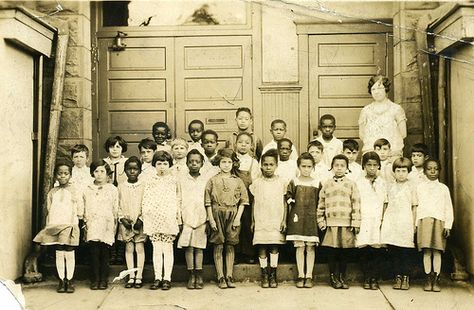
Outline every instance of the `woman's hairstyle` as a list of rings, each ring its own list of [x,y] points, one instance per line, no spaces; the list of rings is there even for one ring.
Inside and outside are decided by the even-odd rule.
[[[371,89],[375,83],[376,84],[379,81],[381,81],[385,89],[385,90],[387,94],[390,90],[391,83],[389,79],[385,76],[381,75],[375,75],[370,78],[368,84],[368,93],[371,94]]]
[[[396,159],[395,159],[392,165],[392,170],[394,173],[396,169],[399,168],[407,168],[408,172],[411,172],[412,168],[412,164],[411,160],[405,157],[400,157]]]
[[[341,154],[337,154],[339,155],[335,155],[332,160],[331,165],[331,169],[332,169],[336,160],[344,160],[346,162],[346,166],[348,170],[349,168],[349,162],[348,158],[345,155]]]
[[[118,142],[119,144],[122,148],[122,153],[125,153],[127,150],[127,142],[120,136],[112,136],[108,138],[104,144],[104,147],[107,153],[109,152],[109,148],[113,146]]]
[[[441,171],[441,165],[439,161],[440,160],[438,160],[434,158],[428,158],[423,164],[423,170],[425,171],[427,169],[428,163],[433,162],[435,162],[436,163],[438,167],[438,171]]]
[[[154,151],[156,151],[157,147],[157,143],[153,140],[149,138],[143,138],[138,145],[139,152],[140,151],[143,149],[150,149]]]
[[[89,158],[89,150],[87,146],[83,144],[77,144],[73,146],[70,151],[72,157],[75,153],[84,152],[85,152],[87,158],[88,156]]]
[[[105,168],[107,175],[111,175],[113,172],[110,167],[109,164],[102,159],[98,159],[100,160],[93,161],[90,166],[90,173],[92,177],[94,176],[94,172],[98,167],[103,166]]]
[[[229,158],[233,161],[233,166],[231,172],[232,174],[237,175],[239,167],[240,167],[240,163],[236,153],[231,149],[229,148],[221,148],[217,153],[217,154],[212,161],[213,166],[219,166],[220,162],[223,158]]]
[[[201,163],[202,162],[204,161],[204,157],[202,153],[196,149],[192,149],[187,153],[186,157],[186,161],[188,161],[189,160],[191,155],[199,155],[201,159]]]
[[[371,151],[364,153],[362,157],[362,166],[365,170],[365,166],[369,160],[375,160],[377,163],[379,167],[378,169],[380,170],[381,168],[381,161],[379,155],[374,151]]]
[[[251,134],[247,132],[241,132],[236,136],[236,140],[234,141],[238,141],[238,139],[242,136],[246,136],[250,138],[252,144],[253,142],[253,138]]]
[[[278,159],[279,155],[278,154],[278,150],[274,148],[267,150],[261,157],[260,162],[263,163],[265,157],[269,157],[274,158],[276,163],[278,163]]]
[[[55,177],[59,170],[59,169],[61,166],[65,166],[68,167],[70,173],[72,176],[72,169],[74,165],[73,164],[69,159],[58,159],[55,165],[54,170],[54,175]]]
[[[157,151],[153,156],[152,162],[152,166],[155,166],[157,161],[166,161],[169,163],[169,167],[172,167],[173,165],[173,160],[172,155],[165,151],[159,150],[161,151]]]
[[[173,147],[177,145],[181,145],[185,147],[187,150],[189,146],[188,145],[187,141],[185,139],[181,138],[177,137],[179,138],[175,138],[170,144],[171,149],[173,149]]]
[[[125,162],[124,165],[124,169],[126,169],[129,164],[132,163],[136,163],[138,167],[140,170],[140,172],[142,168],[142,164],[138,157],[134,156],[130,156]]]
[[[308,152],[304,152],[298,157],[297,162],[297,166],[299,167],[301,163],[302,160],[309,160],[311,161],[313,166],[315,165],[315,161],[312,155]]]

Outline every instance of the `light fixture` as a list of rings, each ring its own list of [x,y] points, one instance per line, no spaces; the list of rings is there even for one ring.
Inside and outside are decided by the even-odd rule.
[[[123,38],[127,36],[127,33],[125,33],[121,31],[117,31],[117,34],[114,39],[114,43],[112,46],[112,50],[115,51],[123,51],[125,50],[127,45],[123,42]]]

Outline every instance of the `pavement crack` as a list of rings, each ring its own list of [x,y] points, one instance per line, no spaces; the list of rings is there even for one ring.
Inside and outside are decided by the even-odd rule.
[[[389,299],[385,294],[381,288],[379,288],[379,290],[385,299],[388,304],[390,305],[391,309],[396,310],[395,306],[391,303]]]
[[[116,287],[114,286],[109,290],[107,290],[107,293],[101,302],[98,306],[97,309],[104,309],[103,306],[105,303],[107,299],[111,294],[113,290],[115,290]]]

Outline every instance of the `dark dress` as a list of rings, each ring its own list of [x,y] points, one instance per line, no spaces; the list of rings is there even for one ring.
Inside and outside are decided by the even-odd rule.
[[[249,190],[249,187],[252,182],[251,173],[250,171],[240,171],[239,169],[237,175],[244,183],[248,193],[249,197],[249,204],[244,210],[241,217],[241,227],[239,239],[240,239],[239,245],[237,251],[251,258],[255,255],[255,248],[252,242],[253,238],[253,234],[251,229],[252,215],[252,207],[253,197]]]

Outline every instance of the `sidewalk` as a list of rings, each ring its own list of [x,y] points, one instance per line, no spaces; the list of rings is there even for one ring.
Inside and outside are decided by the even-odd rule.
[[[291,281],[281,283],[277,289],[261,289],[257,283],[237,283],[238,288],[222,290],[216,287],[215,283],[206,282],[203,290],[189,290],[184,287],[185,283],[174,283],[172,289],[168,291],[152,291],[148,289],[148,283],[142,289],[125,289],[122,284],[111,284],[107,290],[101,291],[90,291],[88,281],[76,281],[76,292],[72,294],[59,294],[55,291],[57,282],[49,281],[38,284],[26,285],[23,288],[28,310],[71,309],[85,310],[94,309],[112,310],[179,309],[257,309],[261,310],[268,309],[348,309],[352,310],[365,309],[474,309],[474,290],[470,284],[447,281],[442,282],[442,293],[423,292],[421,280],[413,283],[409,291],[401,291],[393,290],[389,282],[382,283],[380,290],[374,291],[362,289],[360,283],[352,283],[350,290],[336,290],[330,287],[325,283],[319,282],[311,289],[297,289]]]

